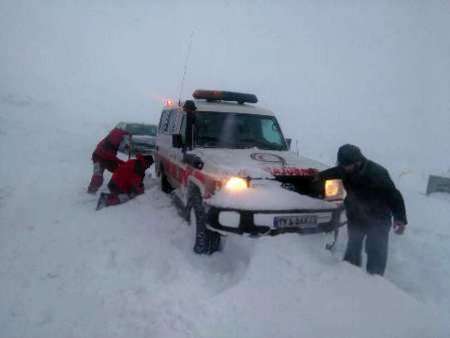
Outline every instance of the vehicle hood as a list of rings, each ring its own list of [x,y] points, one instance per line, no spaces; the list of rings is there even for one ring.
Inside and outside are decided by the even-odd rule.
[[[132,137],[131,139],[133,144],[142,144],[155,145],[155,138],[154,136],[144,135],[132,135]]]
[[[271,178],[278,175],[302,175],[310,175],[317,170],[325,170],[327,166],[319,162],[296,154],[290,151],[278,151],[262,150],[257,148],[243,149],[219,149],[197,148],[192,152],[200,157],[204,163],[203,171],[216,175],[231,176],[235,175],[239,176],[255,178]]]

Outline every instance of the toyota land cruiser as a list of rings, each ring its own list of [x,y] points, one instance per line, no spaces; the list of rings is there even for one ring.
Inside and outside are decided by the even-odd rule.
[[[196,90],[193,94],[194,100],[165,105],[161,115],[156,142],[156,173],[160,177],[162,190],[173,195],[190,224],[195,230],[194,252],[210,254],[220,248],[220,236],[227,234],[248,234],[252,236],[275,235],[286,233],[309,233],[330,232],[345,224],[342,201],[344,192],[341,182],[337,180],[319,181],[314,174],[327,167],[314,160],[297,155],[290,151],[276,118],[271,111],[257,106],[257,97],[252,94],[220,91]]]

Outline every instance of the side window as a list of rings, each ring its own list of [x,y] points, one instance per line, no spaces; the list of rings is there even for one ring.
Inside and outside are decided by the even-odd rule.
[[[279,144],[283,144],[279,130],[277,125],[273,119],[261,119],[261,129],[263,138],[267,141],[271,143]]]
[[[176,133],[177,119],[177,115],[178,115],[176,110],[172,110],[170,111],[168,127],[167,131],[169,134],[173,134]]]
[[[167,133],[169,122],[169,112],[166,110],[165,109],[162,113],[159,125],[159,133],[163,133],[161,134]]]

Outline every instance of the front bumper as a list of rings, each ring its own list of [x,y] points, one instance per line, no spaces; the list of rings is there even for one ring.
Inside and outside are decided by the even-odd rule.
[[[304,209],[292,210],[244,210],[228,208],[222,208],[206,205],[207,227],[211,230],[216,231],[220,233],[248,234],[252,236],[274,236],[285,233],[313,234],[316,233],[330,232],[342,226],[346,225],[346,219],[343,204],[334,209],[322,209],[308,210]],[[286,226],[278,228],[268,222],[261,224],[261,219],[270,219],[274,217],[294,215],[314,215],[317,214],[328,214],[328,220],[324,222],[319,222],[314,226]],[[221,224],[219,215],[223,212],[230,212],[239,214],[238,220],[236,226],[232,226]],[[259,219],[259,222],[254,221]]]

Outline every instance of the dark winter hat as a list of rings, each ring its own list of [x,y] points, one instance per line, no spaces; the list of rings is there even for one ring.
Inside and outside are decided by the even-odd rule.
[[[195,104],[194,101],[190,100],[186,100],[183,106],[184,110],[196,111],[195,110],[197,109]]]
[[[361,151],[357,146],[349,144],[345,144],[339,148],[337,155],[337,161],[338,165],[343,166],[345,166],[353,164],[359,161],[363,161],[365,158],[361,152]]]

